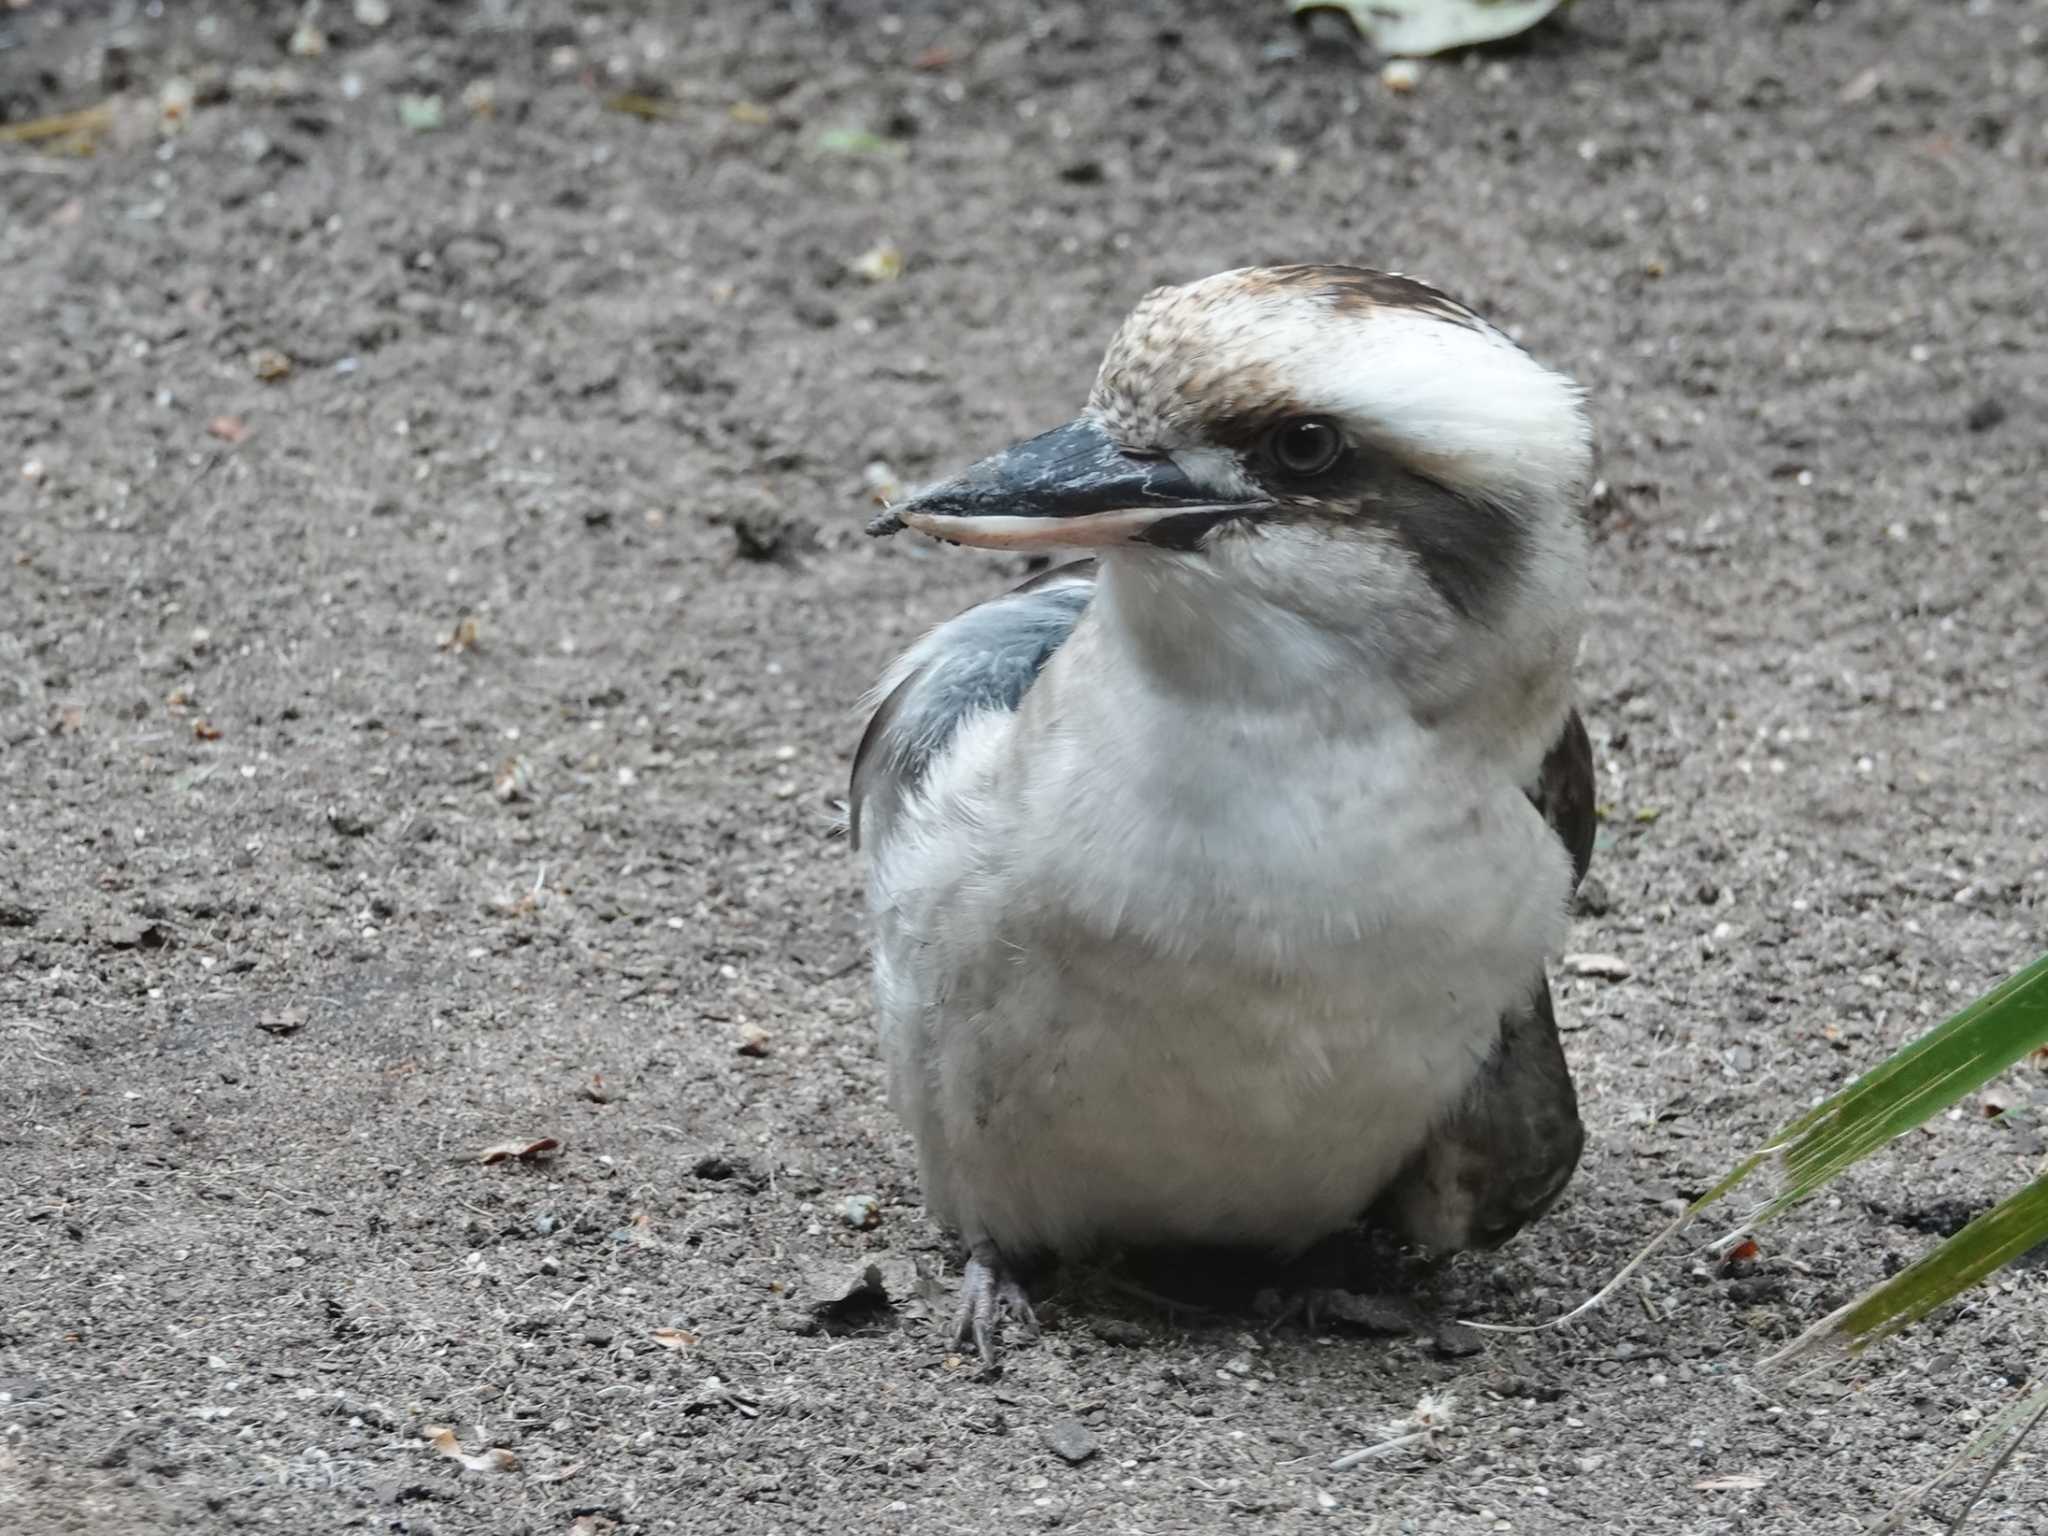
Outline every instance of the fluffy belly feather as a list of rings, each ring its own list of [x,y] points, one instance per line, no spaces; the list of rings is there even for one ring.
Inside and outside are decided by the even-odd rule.
[[[894,1100],[918,1138],[927,1198],[938,1218],[1013,1252],[1152,1242],[1230,1243],[1297,1251],[1358,1217],[1461,1095],[1493,1047],[1503,1010],[1526,993],[1562,930],[1567,875],[1562,848],[1519,793],[1441,784],[1405,803],[1364,792],[1355,804],[1317,803],[1313,816],[1266,797],[1264,814],[1240,812],[1226,825],[1183,815],[1170,826],[1113,806],[1098,829],[1037,842],[960,820],[943,795],[927,803],[911,845],[922,877],[912,889],[877,868],[878,984]]]

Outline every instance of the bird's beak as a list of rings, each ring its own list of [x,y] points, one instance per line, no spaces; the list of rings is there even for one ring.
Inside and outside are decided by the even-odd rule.
[[[1224,499],[1192,482],[1167,456],[1138,457],[1120,448],[1098,422],[1086,416],[1005,450],[889,509],[869,524],[868,532],[878,536],[909,528],[955,543],[1002,549],[1076,548],[1141,543],[1190,549],[1217,523],[1265,509],[1264,501]]]

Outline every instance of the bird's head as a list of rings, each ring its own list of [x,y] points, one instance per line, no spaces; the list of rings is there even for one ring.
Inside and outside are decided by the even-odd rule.
[[[1308,265],[1233,271],[1145,296],[1112,340],[1086,408],[1074,421],[994,455],[883,514],[871,532],[907,527],[956,543],[1008,549],[1095,548],[1137,583],[1174,590],[1176,606],[1201,608],[1200,593],[1253,598],[1325,632],[1352,630],[1451,660],[1429,636],[1542,629],[1519,640],[1575,640],[1584,553],[1581,508],[1590,470],[1590,433],[1579,390],[1471,311],[1425,284],[1357,267]]]

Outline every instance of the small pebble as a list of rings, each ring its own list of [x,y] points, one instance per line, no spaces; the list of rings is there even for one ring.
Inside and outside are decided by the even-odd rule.
[[[1413,93],[1419,84],[1421,73],[1421,66],[1418,61],[1410,59],[1392,59],[1383,66],[1381,76],[1383,86],[1392,93],[1405,95]]]
[[[1099,1446],[1095,1436],[1076,1419],[1064,1418],[1052,1424],[1045,1435],[1048,1447],[1058,1456],[1070,1465],[1079,1465],[1096,1454]]]
[[[1436,1330],[1432,1343],[1436,1353],[1446,1358],[1465,1358],[1481,1353],[1484,1348],[1484,1339],[1479,1331],[1463,1323],[1452,1322]]]

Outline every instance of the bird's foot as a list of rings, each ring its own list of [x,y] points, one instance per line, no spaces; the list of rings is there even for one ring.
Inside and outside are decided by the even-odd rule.
[[[985,1370],[996,1369],[998,1354],[997,1346],[1001,1322],[1007,1317],[1029,1338],[1036,1338],[1041,1330],[1024,1288],[992,1242],[974,1244],[964,1271],[954,1331],[955,1345],[973,1341]]]

